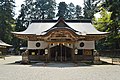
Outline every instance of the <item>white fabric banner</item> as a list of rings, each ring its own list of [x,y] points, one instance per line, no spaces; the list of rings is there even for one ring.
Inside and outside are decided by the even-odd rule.
[[[46,42],[42,41],[28,41],[28,49],[43,49],[47,48],[48,44]]]
[[[76,43],[76,47],[79,49],[95,49],[95,42],[93,41],[78,41],[80,42]]]

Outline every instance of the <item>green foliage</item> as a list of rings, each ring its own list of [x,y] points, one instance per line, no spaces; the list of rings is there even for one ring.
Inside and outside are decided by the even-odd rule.
[[[93,18],[95,13],[98,11],[97,6],[100,2],[102,0],[84,0],[84,9],[83,7],[84,11],[84,18],[87,19],[92,19]]]
[[[68,9],[67,14],[67,16],[66,14],[67,19],[74,19],[75,17],[75,7],[73,3],[72,3],[68,4],[68,6],[67,11]]]
[[[75,19],[79,19],[83,18],[81,14],[82,14],[82,8],[78,5],[76,5],[75,10]]]
[[[120,38],[120,31],[119,33],[120,27],[120,22],[119,24],[120,20],[120,15],[119,17],[120,13],[120,0],[107,0],[102,4],[102,8],[103,7],[107,10],[111,12],[112,12],[111,17],[112,22],[111,27],[111,35],[114,36],[113,39],[114,48],[117,49],[119,49],[120,47],[120,40],[119,42]]]
[[[120,6],[120,1],[118,0],[106,0],[106,1],[102,3],[100,7],[101,7],[100,10],[101,12],[100,13],[101,17],[97,19],[94,18],[95,23],[94,24],[98,30],[103,31],[105,31],[110,32],[110,33],[106,39],[103,39],[98,42],[97,41],[97,46],[100,50],[100,48],[103,49],[120,49],[120,15],[119,17],[120,13],[120,8],[119,4]]]
[[[113,21],[111,20],[111,16],[112,12],[109,12],[104,9],[105,8],[100,8],[100,10],[99,14],[101,15],[100,18],[98,18],[94,17],[94,26],[100,31],[107,32],[111,32],[111,26]],[[97,45],[96,44],[97,49],[102,50],[107,49],[111,49],[112,42],[113,40],[112,41],[113,38],[114,37],[109,35],[107,38],[101,40],[96,43]]]
[[[55,0],[36,0],[35,5],[35,11],[36,15],[35,13],[37,19],[37,16],[39,16],[38,19],[53,19],[55,16],[55,12],[56,4]]]
[[[14,10],[13,12],[15,5],[14,0],[0,0],[0,39],[1,39],[6,42],[10,43],[11,42],[13,38],[12,39],[11,31],[13,31],[15,26],[14,22],[15,23],[14,17],[13,19],[14,15]]]
[[[21,12],[17,19],[17,25],[18,25],[16,30],[22,30],[26,29],[33,19],[34,20],[49,19],[53,19],[55,16],[55,12],[56,4],[55,0],[25,0],[25,4],[22,4],[21,7],[20,13]]]
[[[96,28],[100,31],[104,31],[108,32],[111,31],[111,23],[112,25],[111,15],[112,13],[107,11],[103,8],[99,9],[102,11],[99,13],[101,16],[100,18],[95,18],[95,23],[94,24]]]
[[[68,5],[64,2],[60,2],[58,8],[58,12],[56,16],[65,18],[66,20],[66,15],[68,10],[67,9]]]
[[[81,19],[82,17],[81,12],[82,14],[82,10],[80,6],[78,5],[75,6],[73,3],[67,4],[64,2],[60,2],[58,8],[58,12],[56,16],[61,17],[63,17],[65,19]]]

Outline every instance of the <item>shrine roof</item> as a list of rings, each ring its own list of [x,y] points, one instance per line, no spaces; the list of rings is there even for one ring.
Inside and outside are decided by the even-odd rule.
[[[58,20],[33,20],[32,22],[25,31],[17,32],[11,32],[14,34],[29,34],[40,35],[44,35],[51,30],[56,29],[62,28],[69,29],[74,32],[78,35],[95,35],[93,34],[97,35],[101,35],[109,33],[107,32],[101,32],[99,31],[92,25],[91,20],[68,20],[60,19]]]
[[[1,40],[0,41],[0,46],[13,46],[11,45],[6,43]]]

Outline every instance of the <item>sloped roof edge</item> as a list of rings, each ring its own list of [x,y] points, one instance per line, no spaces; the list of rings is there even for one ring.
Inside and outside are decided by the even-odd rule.
[[[81,21],[79,20],[62,20],[65,22],[61,24],[65,24],[63,26],[57,25],[59,21],[60,20],[38,20],[33,22],[32,22],[25,31],[19,32],[11,32],[14,34],[18,34],[23,35],[21,34],[25,35],[23,34],[27,35],[25,34],[43,35],[47,33],[45,32],[49,32],[47,31],[51,30],[55,28],[59,28],[57,27],[64,28],[62,27],[67,28],[68,28],[75,32],[76,34],[81,35],[80,33],[82,33],[84,35],[88,34],[89,35],[95,35],[93,34],[98,35],[96,34],[100,35],[101,33],[101,35],[108,34],[108,32],[101,32],[96,29],[91,23],[91,20],[82,20],[84,21],[83,23],[81,19]],[[58,26],[55,26],[56,25]]]
[[[9,47],[13,45],[11,45],[6,43],[1,40],[0,41],[0,46],[8,46]]]

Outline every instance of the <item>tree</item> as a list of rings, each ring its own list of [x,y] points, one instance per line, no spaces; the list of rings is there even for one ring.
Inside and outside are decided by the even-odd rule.
[[[12,38],[11,31],[15,30],[14,29],[15,24],[13,23],[15,23],[14,16],[14,10],[15,4],[14,0],[0,0],[0,39],[5,40],[3,41],[10,43],[8,42],[12,41]]]
[[[17,24],[22,26],[23,28],[21,29],[25,29],[25,27],[29,27],[28,26],[31,22],[33,20],[50,19],[53,19],[55,16],[55,12],[56,4],[55,0],[35,0],[37,1],[33,0],[25,0],[25,4],[22,4],[21,7],[20,14],[17,19]]]
[[[66,18],[69,19],[75,19],[75,7],[73,3],[72,3],[68,4],[66,15]]]
[[[82,18],[81,14],[82,12],[81,7],[78,5],[75,6],[73,3],[67,4],[64,2],[60,2],[58,8],[58,12],[56,16],[61,17],[63,17],[65,19],[78,19]]]
[[[17,19],[16,17],[16,24],[15,31],[19,31],[17,32],[22,31],[24,31],[27,27],[28,26],[27,23],[29,23],[26,17],[26,15],[25,11],[26,13],[25,9],[25,5],[23,4],[22,3],[20,13],[18,17]]]
[[[48,0],[49,3],[48,8],[46,11],[48,11],[46,13],[47,17],[45,18],[50,19],[51,19],[55,18],[55,14],[56,4],[55,0]]]
[[[64,2],[60,2],[58,6],[58,12],[56,16],[65,18],[66,20],[66,15],[68,10],[67,9],[67,4]]]
[[[102,4],[102,8],[103,7],[107,10],[113,13],[111,15],[111,20],[113,20],[111,27],[112,29],[111,28],[111,33],[114,37],[113,38],[114,41],[113,42],[114,45],[113,45],[115,49],[119,49],[120,47],[120,41],[119,43],[120,37],[120,31],[119,33],[120,27],[120,15],[119,17],[120,13],[120,0],[104,0],[106,1]]]
[[[83,7],[84,11],[84,18],[88,19],[92,19],[94,16],[94,15],[97,11],[97,6],[100,2],[102,0],[84,0],[84,9]]]
[[[111,26],[110,26],[112,23],[111,16],[112,12],[109,12],[104,9],[105,8],[100,8],[100,13],[99,13],[101,16],[99,18],[95,17],[95,25],[98,30],[103,31],[108,31],[106,32],[111,31]]]
[[[99,31],[106,32],[110,32],[112,30],[111,26],[113,21],[111,20],[111,16],[112,12],[109,12],[103,8],[100,8],[100,13],[98,13],[102,16],[99,18],[94,17],[94,25]],[[114,36],[113,36],[110,34],[109,36],[103,39],[98,41],[96,45],[98,46],[96,46],[98,50],[99,49],[100,50],[110,49],[114,48],[112,47],[113,43],[112,45],[113,40],[112,40]]]
[[[23,31],[27,28],[31,21],[34,16],[33,15],[33,0],[26,0],[24,5],[23,3],[21,6],[21,8],[20,13],[18,17],[16,18],[16,22],[15,31],[19,31],[17,32],[22,31]],[[18,51],[19,50],[21,46],[26,46],[22,44],[20,44],[24,42],[25,45],[27,42],[23,40],[17,39],[19,38],[14,37],[14,40],[12,42],[15,44],[13,46],[16,48],[14,49]]]
[[[81,19],[82,18],[81,13],[82,15],[82,8],[78,5],[76,5],[75,10],[75,18],[77,19]]]
[[[53,19],[55,16],[55,12],[56,4],[55,0],[36,0],[35,5],[35,13],[37,14],[35,14],[38,20],[39,19]]]

